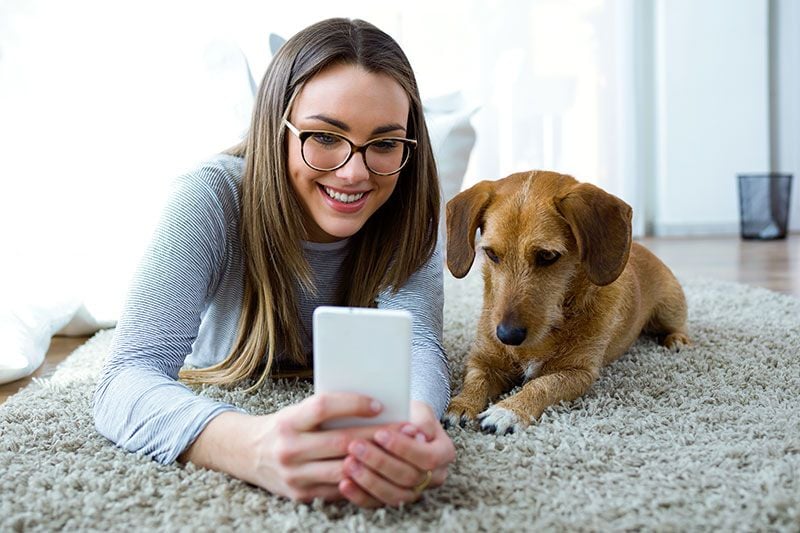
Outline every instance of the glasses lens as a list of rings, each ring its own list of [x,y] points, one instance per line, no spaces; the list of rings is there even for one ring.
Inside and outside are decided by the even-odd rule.
[[[380,174],[393,174],[399,171],[404,165],[408,157],[410,151],[407,144],[401,140],[395,139],[379,139],[369,144],[365,152],[366,165],[372,172]]]
[[[349,157],[351,149],[350,144],[344,139],[335,134],[324,132],[312,132],[305,140],[303,144],[303,155],[305,160],[309,165],[318,170],[331,170],[337,168]]]

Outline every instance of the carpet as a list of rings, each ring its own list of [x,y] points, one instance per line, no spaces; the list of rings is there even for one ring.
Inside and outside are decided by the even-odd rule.
[[[690,310],[689,330],[695,346],[673,355],[648,338],[641,338],[623,357],[603,371],[599,380],[585,397],[547,409],[540,421],[523,432],[504,436],[484,435],[473,427],[448,429],[458,451],[446,485],[426,493],[424,500],[404,508],[363,511],[348,504],[296,504],[221,474],[192,466],[164,466],[117,448],[94,431],[89,405],[94,383],[114,330],[101,331],[66,360],[49,380],[38,380],[8,400],[0,410],[0,530],[266,530],[296,531],[319,530],[603,530],[800,530],[800,300],[761,289],[704,279],[683,279]],[[463,281],[446,277],[445,338],[455,389],[459,386],[481,299],[481,278],[473,273]],[[311,385],[282,380],[253,396],[238,390],[203,389],[200,393],[237,404],[254,413],[266,413],[311,393]]]

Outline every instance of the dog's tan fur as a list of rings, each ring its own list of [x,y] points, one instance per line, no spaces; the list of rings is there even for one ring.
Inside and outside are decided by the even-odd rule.
[[[644,247],[631,241],[631,208],[621,200],[599,188],[553,172],[535,171],[515,174],[499,181],[484,181],[456,196],[447,205],[447,266],[458,279],[466,275],[475,260],[475,231],[481,230],[480,248],[487,254],[483,265],[484,299],[476,339],[470,353],[462,392],[452,400],[444,421],[454,423],[480,417],[482,429],[502,433],[527,426],[550,405],[582,396],[593,384],[602,368],[623,354],[643,331],[658,336],[661,343],[672,350],[690,343],[686,331],[687,308],[684,293],[670,270]],[[519,392],[484,410],[489,402],[520,383],[525,383]],[[502,343],[498,336],[517,342],[524,331],[524,340],[517,346]],[[552,251],[561,254],[551,265]]]

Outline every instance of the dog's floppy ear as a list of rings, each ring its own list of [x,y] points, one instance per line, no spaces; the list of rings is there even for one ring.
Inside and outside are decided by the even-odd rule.
[[[483,181],[458,194],[447,203],[446,210],[447,240],[447,265],[452,274],[457,278],[462,278],[467,274],[473,263],[475,256],[475,234],[478,228],[482,226],[484,213],[491,200],[495,182]]]
[[[587,183],[581,183],[572,188],[568,193],[555,199],[555,204],[557,209],[569,224],[577,242],[581,260],[591,282],[599,286],[608,285],[618,278],[628,261],[632,239],[632,209],[627,203],[595,186]]]

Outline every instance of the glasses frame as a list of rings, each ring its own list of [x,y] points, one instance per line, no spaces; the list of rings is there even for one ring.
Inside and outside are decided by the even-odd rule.
[[[370,140],[363,144],[357,144],[353,142],[345,136],[336,132],[325,130],[300,130],[286,119],[283,119],[283,125],[287,127],[300,141],[301,145],[301,156],[305,164],[311,169],[322,172],[329,172],[340,169],[347,164],[356,153],[361,153],[364,164],[370,173],[380,176],[390,176],[399,173],[406,165],[411,158],[412,151],[416,148],[417,140],[402,137],[390,136],[379,137]],[[337,137],[347,142],[350,147],[350,154],[338,165],[331,168],[319,168],[309,163],[306,158],[304,151],[304,146],[307,139],[315,133],[320,133]],[[366,150],[373,144],[378,142],[390,140],[402,142],[408,149],[408,153],[398,170],[388,173],[375,172],[366,161]]]

